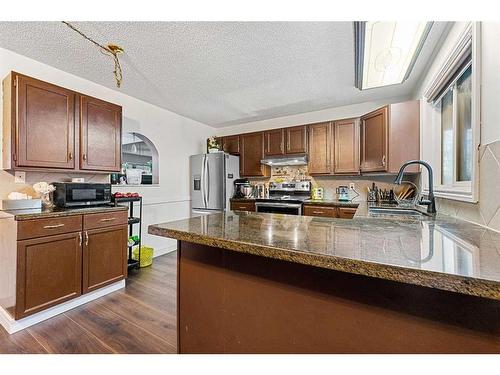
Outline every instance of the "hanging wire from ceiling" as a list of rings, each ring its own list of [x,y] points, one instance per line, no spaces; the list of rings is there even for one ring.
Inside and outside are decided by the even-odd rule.
[[[114,74],[117,87],[120,88],[123,78],[122,72],[122,68],[119,60],[118,55],[123,53],[124,49],[117,45],[113,44],[109,44],[106,46],[104,46],[94,40],[79,30],[73,25],[65,21],[60,21],[74,31],[81,35],[81,36],[95,45],[100,49],[101,53],[108,55],[114,59]]]

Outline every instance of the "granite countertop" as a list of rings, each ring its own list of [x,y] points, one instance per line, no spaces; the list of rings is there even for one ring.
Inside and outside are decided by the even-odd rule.
[[[75,215],[110,212],[115,211],[128,210],[126,206],[103,205],[101,206],[70,208],[60,208],[56,207],[49,209],[37,209],[15,210],[0,211],[1,217],[13,217],[17,221],[27,220],[40,218],[59,217]]]
[[[485,228],[477,225],[444,215],[426,216],[421,219],[409,218],[380,218],[368,216],[367,203],[361,203],[354,219],[342,219],[231,211],[149,226],[149,233],[195,243],[223,248],[229,250],[378,278],[500,300],[500,233]]]

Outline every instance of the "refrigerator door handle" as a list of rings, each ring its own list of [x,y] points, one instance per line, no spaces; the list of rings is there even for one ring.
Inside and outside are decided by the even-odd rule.
[[[203,190],[203,195],[204,207],[207,208],[208,206],[207,190],[208,188],[208,177],[207,173],[208,167],[208,160],[207,155],[204,155],[203,175],[203,185],[204,183]]]
[[[202,198],[203,208],[207,207],[206,206],[204,190],[205,188],[205,157],[203,157],[201,168],[200,185],[201,194]]]
[[[210,201],[210,164],[208,161],[208,157],[207,160],[207,169],[206,167],[207,176],[206,181],[207,179],[207,208]]]

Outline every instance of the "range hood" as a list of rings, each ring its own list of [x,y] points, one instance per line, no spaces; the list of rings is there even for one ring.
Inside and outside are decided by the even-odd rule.
[[[306,154],[300,154],[298,155],[290,155],[275,157],[267,157],[261,160],[261,164],[272,166],[272,167],[277,166],[300,166],[308,164],[308,159]]]

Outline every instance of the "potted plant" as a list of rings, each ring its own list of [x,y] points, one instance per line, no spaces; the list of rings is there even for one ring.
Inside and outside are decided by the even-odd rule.
[[[208,153],[220,152],[221,150],[221,145],[220,145],[217,137],[216,136],[212,136],[207,139],[207,149]]]

